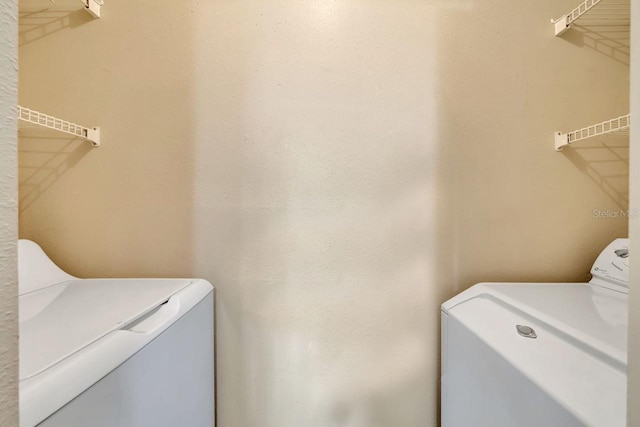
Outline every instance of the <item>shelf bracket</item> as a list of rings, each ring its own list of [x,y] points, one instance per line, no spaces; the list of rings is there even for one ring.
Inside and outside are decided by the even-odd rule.
[[[564,147],[565,146],[569,145],[568,135],[565,133],[560,132],[556,132],[555,135],[555,150],[558,151],[562,151]]]
[[[103,0],[80,0],[82,4],[83,4],[86,11],[95,18],[100,18],[101,16],[101,8],[103,5]]]
[[[603,0],[585,0],[579,5],[570,12],[568,14],[564,15],[557,19],[552,19],[550,23],[554,24],[555,30],[555,35],[560,36],[569,29],[572,23],[590,10],[595,6]]]
[[[556,20],[552,19],[551,22],[555,27],[555,35],[558,36],[562,35],[563,33],[567,31],[570,27],[568,23],[568,17],[569,16],[565,15]]]
[[[575,142],[594,137],[628,130],[630,127],[630,115],[628,114],[623,116],[618,117],[566,133],[560,132],[555,132],[555,151],[561,151],[566,146]]]
[[[38,112],[22,106],[18,106],[18,119],[22,121],[34,124],[78,137],[88,141],[95,147],[100,146],[100,127],[95,127],[89,128]]]

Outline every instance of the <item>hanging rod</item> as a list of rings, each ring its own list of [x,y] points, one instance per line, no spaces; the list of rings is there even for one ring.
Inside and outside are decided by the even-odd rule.
[[[79,137],[88,141],[95,147],[100,146],[100,127],[88,128],[51,116],[47,115],[31,109],[20,106],[18,106],[18,119],[27,122]]]
[[[619,132],[627,130],[630,128],[630,114],[622,116],[567,133],[559,132],[555,132],[555,147],[556,151],[562,151],[563,147],[578,141],[597,136]]]
[[[557,19],[552,19],[551,22],[555,28],[555,35],[559,36],[569,29],[572,23],[591,11],[595,7],[599,4],[602,3],[595,11],[590,13],[592,18],[599,21],[606,22],[610,25],[613,23],[620,25],[629,25],[630,21],[630,4],[628,0],[624,0],[613,2],[609,2],[601,0],[585,0],[575,8],[567,14]]]

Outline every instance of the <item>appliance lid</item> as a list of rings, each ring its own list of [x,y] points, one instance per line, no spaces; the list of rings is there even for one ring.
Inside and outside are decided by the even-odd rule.
[[[576,417],[584,425],[623,425],[626,411],[627,361],[626,345],[627,327],[627,294],[585,283],[579,284],[485,283],[474,286],[443,305],[447,327],[444,339],[448,342],[471,334],[479,339],[475,344],[481,343],[512,367],[513,371],[494,372],[498,382],[501,375],[513,375],[519,381],[531,382],[558,405]],[[469,357],[474,357],[474,346],[468,345]],[[489,362],[486,369],[493,369]]]
[[[580,348],[585,349],[597,357],[612,361],[619,367],[626,367],[627,360],[628,298],[627,294],[583,283],[481,283],[473,287],[444,303],[442,309],[446,313],[454,316],[465,311],[472,301],[479,299],[489,299],[522,318],[522,324],[533,323],[540,325],[549,333],[578,344]],[[490,340],[501,340],[501,335],[495,334]],[[515,325],[507,325],[516,333]]]
[[[20,338],[20,382],[33,377],[53,366],[113,331],[125,327],[165,302],[173,295],[191,284],[193,279],[78,279],[63,282],[46,288],[33,291],[19,296]]]

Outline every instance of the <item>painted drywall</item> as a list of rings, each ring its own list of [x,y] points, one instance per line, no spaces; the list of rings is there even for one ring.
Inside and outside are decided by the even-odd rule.
[[[632,44],[631,85],[631,112],[632,116],[630,162],[630,208],[640,213],[640,24],[640,0],[632,0],[632,33],[631,40]],[[631,258],[630,265],[631,269],[630,286],[629,328],[628,381],[628,426],[636,426],[640,425],[640,375],[640,290],[638,284],[640,284],[640,263],[636,261],[639,257],[635,256]],[[629,232],[632,250],[640,246],[640,217],[636,216],[630,219]]]
[[[16,110],[18,69],[17,64],[18,45],[17,38],[17,29],[18,7],[17,2],[0,2],[0,99],[0,279],[0,425],[8,427],[18,426],[18,307],[17,260],[16,247],[18,231],[17,200],[17,171],[18,167],[17,154]]]
[[[22,237],[35,239],[66,271],[79,276],[202,276],[217,286],[218,412],[220,426],[421,426],[437,424],[439,304],[478,281],[585,281],[594,258],[612,238],[627,235],[627,226],[628,166],[627,141],[615,139],[589,142],[558,153],[553,150],[553,131],[576,128],[628,112],[628,60],[623,51],[599,51],[592,34],[573,30],[561,39],[555,38],[549,19],[571,9],[575,1],[504,2],[495,0],[415,1],[344,0],[318,1],[256,0],[168,2],[106,2],[103,19],[92,20],[72,2],[23,1],[20,34],[20,103],[103,130],[103,144],[99,149],[58,135],[25,129],[20,138],[20,221]]]

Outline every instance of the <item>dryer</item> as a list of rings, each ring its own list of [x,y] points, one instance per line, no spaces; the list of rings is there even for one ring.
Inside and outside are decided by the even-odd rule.
[[[444,303],[441,310],[442,343],[441,410],[443,427],[570,427],[587,426],[626,427],[626,415],[629,239],[616,239],[599,256],[591,269],[592,279],[589,283],[479,283]]]
[[[213,288],[209,282],[199,279],[78,279],[64,272],[51,261],[36,243],[26,240],[19,240],[20,375],[19,379],[20,427],[114,427],[172,427],[176,426],[211,427],[215,422],[214,385],[214,309]]]

